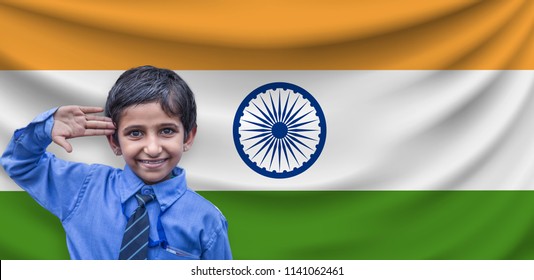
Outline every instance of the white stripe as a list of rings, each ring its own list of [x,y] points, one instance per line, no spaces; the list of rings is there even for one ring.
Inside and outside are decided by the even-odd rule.
[[[141,235],[149,229],[149,226],[148,225],[134,237],[126,244],[121,248],[120,252],[121,252],[125,249]]]
[[[474,71],[178,71],[195,92],[198,105],[198,132],[193,149],[185,154],[180,164],[186,168],[189,185],[198,190],[417,190],[431,189],[480,190],[534,189],[534,71]],[[303,174],[287,179],[273,179],[261,176],[245,165],[237,153],[233,143],[232,129],[234,116],[239,105],[246,95],[260,85],[278,81],[293,83],[306,89],[317,99],[326,116],[328,133],[325,147],[317,162]],[[5,147],[14,129],[23,126],[39,113],[51,107],[64,104],[103,105],[108,91],[122,71],[0,71],[0,90],[2,97],[0,108],[1,146]],[[73,139],[74,153],[68,154],[55,146],[49,148],[60,157],[71,160],[102,163],[123,168],[123,161],[111,153],[105,138]],[[14,190],[18,189],[2,170],[0,181],[1,190]]]
[[[137,219],[127,228],[126,227],[125,232],[127,232],[135,225],[140,221],[141,221],[143,217],[147,215],[148,212],[145,209],[145,212]],[[139,208],[137,208],[132,215],[133,217],[137,211],[141,209]]]
[[[148,242],[146,243],[142,246],[127,259],[130,260],[138,253],[148,245]],[[146,261],[146,258],[145,259]]]

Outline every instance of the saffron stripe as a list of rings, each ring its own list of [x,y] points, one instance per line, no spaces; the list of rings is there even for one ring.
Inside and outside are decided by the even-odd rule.
[[[0,69],[10,70],[45,69],[84,69],[105,70],[124,69],[147,63],[174,69],[308,69],[378,69],[382,70],[447,69],[465,70],[486,69],[534,69],[534,36],[532,32],[534,2],[522,0],[494,1],[430,1],[412,0],[399,2],[380,0],[364,5],[357,1],[330,2],[325,0],[308,3],[278,0],[274,2],[235,0],[222,7],[198,7],[169,2],[147,8],[142,4],[131,5],[126,13],[111,2],[92,3],[84,6],[50,1],[16,1],[0,3],[0,25],[4,34],[0,49]],[[277,20],[256,20],[274,14]],[[175,17],[176,10],[188,16]],[[40,34],[38,43],[34,34]],[[120,15],[109,11],[121,11]]]

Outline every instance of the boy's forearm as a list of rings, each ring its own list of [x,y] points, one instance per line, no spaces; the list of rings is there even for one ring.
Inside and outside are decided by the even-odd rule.
[[[27,173],[33,166],[37,164],[41,157],[45,152],[47,147],[51,142],[50,134],[53,124],[53,118],[52,116],[56,109],[52,109],[35,118],[27,127],[16,130],[12,138],[1,159],[1,163],[8,174],[12,178],[20,176]]]
[[[74,208],[85,179],[90,172],[91,167],[86,164],[69,162],[57,158],[52,154],[46,151],[47,146],[52,142],[51,133],[54,123],[53,115],[56,109],[52,109],[40,115],[25,128],[16,131],[1,159],[1,163],[9,176],[23,189],[44,207],[62,220],[68,216]]]

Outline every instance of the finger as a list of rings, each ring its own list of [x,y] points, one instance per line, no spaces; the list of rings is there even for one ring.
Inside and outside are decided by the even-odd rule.
[[[112,119],[108,117],[104,116],[94,115],[87,115],[85,116],[87,121],[101,121],[112,122]]]
[[[64,149],[65,149],[65,151],[69,153],[72,152],[72,147],[71,145],[64,137],[60,136],[55,136],[57,137],[53,137],[53,142],[55,143]]]
[[[79,106],[79,108],[82,112],[87,114],[103,112],[105,110],[101,107],[87,106]]]
[[[84,136],[92,136],[107,135],[111,135],[115,133],[115,129],[86,129],[84,133]]]
[[[86,128],[89,129],[115,129],[115,127],[113,123],[108,121],[87,121],[85,125]]]

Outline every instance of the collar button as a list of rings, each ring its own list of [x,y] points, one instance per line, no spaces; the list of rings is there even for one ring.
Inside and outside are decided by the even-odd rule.
[[[150,195],[154,193],[152,189],[148,187],[145,187],[141,189],[141,194],[146,195]]]

